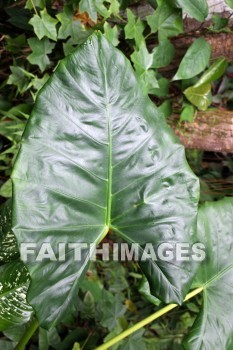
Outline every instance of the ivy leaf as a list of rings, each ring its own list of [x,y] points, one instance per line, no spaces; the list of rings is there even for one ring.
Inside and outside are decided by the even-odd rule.
[[[95,0],[81,0],[79,4],[79,9],[80,13],[87,12],[88,14],[94,22],[97,22],[97,10],[95,2]]]
[[[152,66],[153,58],[153,54],[150,54],[148,51],[146,46],[144,42],[143,41],[140,45],[139,50],[133,52],[130,57],[131,57],[131,59],[134,64],[135,69],[138,73],[139,75],[143,73],[147,70]]]
[[[26,91],[31,87],[31,79],[34,78],[34,75],[27,71],[23,68],[18,66],[10,66],[11,73],[8,79],[7,84],[11,85],[15,85],[17,88],[17,92],[21,93],[22,94]]]
[[[203,287],[203,304],[202,309],[194,323],[189,334],[184,343],[185,350],[195,350],[218,349],[231,350],[233,347],[233,306],[232,302],[233,286],[233,238],[232,234],[233,230],[233,198],[226,198],[215,202],[208,202],[201,207],[198,214],[198,241],[205,245],[206,253],[206,259],[201,263],[197,274],[195,278],[193,287]]]
[[[152,53],[153,55],[153,62],[151,67],[154,68],[159,68],[164,67],[169,65],[174,57],[175,53],[175,49],[174,46],[169,40],[165,39],[161,41],[160,41],[159,45],[153,49]]]
[[[149,53],[144,42],[142,42],[138,51],[134,51],[132,55],[131,54],[131,59],[134,64],[135,69],[138,76],[146,93],[152,93],[153,89],[158,88],[158,84],[155,71],[151,70],[150,69],[151,66],[153,61],[153,54]]]
[[[195,109],[192,105],[188,104],[182,109],[182,110],[179,121],[182,122],[186,121],[189,122],[193,122],[195,114]]]
[[[205,69],[209,63],[210,58],[211,54],[211,45],[208,43],[202,38],[198,38],[198,39],[193,42],[193,43],[188,49],[184,57],[181,62],[177,72],[175,76],[174,75],[173,80],[188,79],[194,77]]]
[[[139,17],[136,21],[136,17],[135,16],[130,9],[127,9],[127,15],[128,21],[125,27],[124,28],[125,34],[125,38],[128,39],[134,39],[136,43],[137,46],[139,47],[142,42],[144,41],[143,32],[145,27],[143,23]]]
[[[49,66],[50,62],[48,55],[49,54],[50,54],[55,46],[55,43],[50,42],[50,40],[46,38],[44,38],[40,40],[36,38],[30,38],[29,40],[28,38],[28,43],[32,51],[32,52],[27,58],[27,59],[31,64],[38,65],[42,73],[48,66]]]
[[[147,70],[144,72],[139,77],[139,78],[142,84],[142,86],[146,94],[154,94],[154,90],[158,88],[159,87],[158,82],[156,78],[156,74],[154,70]]]
[[[140,330],[136,332],[130,336],[120,344],[118,350],[147,350],[147,348],[145,340],[143,339],[143,335],[145,331],[144,329],[140,329]]]
[[[195,86],[195,85],[186,89],[184,92],[185,95],[188,100],[195,106],[200,110],[203,111],[207,110],[212,101],[211,90],[211,84],[207,83],[199,86]]]
[[[207,16],[208,14],[208,4],[206,0],[176,0],[176,3],[186,12],[192,17],[199,21],[199,22],[203,22]]]
[[[58,38],[61,39],[65,39],[69,37],[71,37],[74,42],[78,36],[80,31],[82,31],[82,25],[80,21],[75,19],[72,12],[67,8],[65,8],[63,12],[62,12],[57,15],[56,16],[61,24],[61,25],[58,32]]]
[[[0,188],[0,196],[7,198],[13,197],[12,196],[12,186],[11,181],[9,178]]]
[[[8,37],[6,35],[6,45],[5,47],[7,51],[9,51],[14,54],[18,53],[26,43],[26,39],[25,34],[22,34],[14,38]]]
[[[114,329],[117,324],[117,320],[121,318],[124,314],[126,311],[126,307],[123,303],[123,301],[121,297],[121,295],[114,295],[109,292],[104,290],[103,293],[102,298],[99,302],[99,306],[101,314],[100,322],[102,326],[108,328],[110,331]]]
[[[56,25],[59,22],[48,14],[46,9],[45,9],[41,11],[40,12],[40,16],[36,14],[35,14],[29,22],[33,27],[35,33],[40,40],[45,37],[49,38],[55,41],[57,40],[57,36]]]
[[[110,0],[109,3],[110,1],[109,13],[115,15],[113,16],[118,16],[119,14],[120,4],[118,0]]]
[[[42,88],[49,78],[49,76],[46,72],[46,74],[44,74],[42,78],[40,78],[36,76],[35,77],[32,81],[32,85],[34,89],[38,91]]]
[[[117,24],[113,27],[112,28],[108,22],[105,22],[104,25],[104,34],[105,36],[108,40],[113,46],[117,46],[119,43],[118,37],[119,35]]]
[[[151,15],[146,17],[148,25],[150,26],[152,34],[158,31],[159,41],[161,41],[170,37],[175,36],[183,32],[183,27],[182,14],[181,10],[175,8],[164,2],[152,13],[154,14]]]

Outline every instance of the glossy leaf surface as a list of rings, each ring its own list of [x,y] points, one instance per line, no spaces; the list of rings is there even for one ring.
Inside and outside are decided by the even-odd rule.
[[[58,256],[58,243],[99,243],[110,229],[114,231],[127,242],[136,244],[141,255],[147,242],[157,246],[161,242],[195,242],[197,204],[199,195],[199,184],[186,162],[183,147],[178,142],[164,120],[139,84],[129,61],[99,33],[92,36],[87,42],[59,64],[52,77],[41,90],[25,131],[13,175],[14,191],[13,228],[19,243],[34,242],[39,247],[45,242],[49,242]],[[64,261],[57,262],[46,259],[41,262],[33,260],[33,255],[26,263],[32,279],[29,290],[28,299],[35,309],[40,323],[46,328],[58,322],[68,310],[76,296],[82,278],[88,266],[90,257],[89,249],[82,249],[81,261],[74,261],[74,252],[69,248],[64,256]],[[181,303],[189,288],[194,271],[193,261],[154,261],[150,256],[143,262],[139,263],[149,282],[151,292],[166,302],[176,302]]]
[[[185,349],[192,350],[222,349],[229,350],[233,349],[233,305],[232,301],[233,283],[233,198],[226,198],[217,202],[210,202],[203,205],[198,214],[198,239],[203,242],[206,248],[206,258],[201,265],[194,282],[194,287],[203,287],[203,304],[202,309],[194,324],[188,337],[185,342]]]

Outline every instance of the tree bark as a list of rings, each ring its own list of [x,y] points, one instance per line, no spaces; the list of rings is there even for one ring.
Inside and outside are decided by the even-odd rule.
[[[180,139],[185,148],[194,149],[199,149],[207,151],[233,153],[233,111],[219,110],[210,110],[206,112],[198,112],[196,118],[192,123],[186,122],[179,124],[179,115],[174,115],[168,119],[168,122],[174,130],[176,134]]]

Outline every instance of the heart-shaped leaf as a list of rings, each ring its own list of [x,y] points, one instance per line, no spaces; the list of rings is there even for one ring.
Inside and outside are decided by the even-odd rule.
[[[200,110],[204,111],[208,108],[212,101],[211,88],[211,84],[207,83],[200,86],[195,86],[195,85],[186,89],[184,92],[185,95],[188,100],[195,106]]]
[[[176,0],[177,4],[186,12],[192,17],[201,22],[203,22],[207,16],[208,14],[208,5],[207,0]]]
[[[201,85],[210,83],[220,78],[225,72],[226,68],[228,64],[225,58],[220,58],[214,62],[203,74],[195,85],[195,87],[201,86]]]
[[[188,49],[186,53],[179,66],[178,70],[176,74],[173,78],[173,80],[185,79],[189,79],[193,77],[194,77],[200,73],[206,68],[209,63],[210,58],[211,54],[211,48],[210,44],[206,42],[203,38],[197,38],[193,43]]]
[[[56,323],[68,312],[73,300],[75,300],[80,283],[87,269],[92,251],[88,247],[82,249],[81,259],[74,259],[74,250],[68,247],[60,257],[60,261],[54,261],[60,256],[59,244],[81,243],[85,244],[98,243],[103,239],[110,229],[126,241],[135,245],[142,259],[144,253],[145,261],[139,263],[150,284],[150,291],[164,301],[181,303],[190,286],[194,270],[194,262],[173,260],[153,259],[149,251],[151,247],[167,241],[174,245],[178,242],[195,242],[197,204],[199,195],[199,184],[197,178],[191,171],[186,161],[183,147],[178,142],[162,116],[140,86],[129,61],[98,32],[59,64],[52,77],[39,92],[36,104],[25,130],[21,146],[13,173],[14,203],[13,213],[14,231],[19,243],[34,243],[36,254],[32,254],[26,262],[32,280],[28,294],[28,299],[35,309],[40,323],[46,328]],[[45,243],[50,245],[54,251],[53,260],[48,259],[36,260],[37,253]],[[144,248],[147,243],[151,244],[146,255]]]
[[[185,342],[185,349],[190,350],[197,350],[218,349],[231,350],[233,347],[233,306],[232,302],[233,286],[233,198],[226,198],[217,202],[210,202],[203,205],[198,214],[198,233],[199,239],[206,247],[206,260],[201,264],[194,283],[194,287],[203,287],[203,304],[202,309],[193,326],[190,333]]]

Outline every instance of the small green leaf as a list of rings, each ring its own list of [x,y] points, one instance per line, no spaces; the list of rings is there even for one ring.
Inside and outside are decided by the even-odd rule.
[[[222,17],[222,16],[217,13],[216,13],[212,15],[212,20],[213,26],[210,28],[215,31],[220,31],[227,26],[227,25],[229,21],[229,19],[227,18]]]
[[[205,350],[210,349],[233,350],[233,308],[232,298],[233,290],[233,228],[233,199],[229,197],[219,201],[206,203],[200,208],[198,215],[198,241],[205,245],[206,259],[201,263],[194,281],[193,287],[203,287],[203,304],[202,309],[196,319],[184,344],[185,350]]]
[[[69,8],[65,8],[63,12],[62,12],[57,15],[56,16],[61,24],[61,25],[58,32],[58,38],[61,39],[65,39],[69,37],[71,37],[74,42],[78,36],[80,31],[82,31],[82,25],[80,21],[74,19],[73,13]]]
[[[204,84],[210,83],[217,80],[218,79],[224,74],[228,64],[225,58],[220,58],[212,64],[204,74],[203,74],[195,85],[195,87],[197,87]]]
[[[185,106],[182,111],[180,117],[180,122],[186,121],[189,122],[193,122],[195,114],[195,108],[191,105],[189,104]]]
[[[156,74],[154,70],[147,70],[141,75],[139,77],[142,83],[144,90],[146,94],[153,94],[155,89],[159,88],[158,82],[156,78]]]
[[[143,41],[140,45],[139,50],[132,52],[134,53],[130,56],[133,63],[134,63],[134,67],[136,71],[139,75],[142,74],[151,67],[153,60],[153,54],[150,54],[148,51],[146,46],[144,42]]]
[[[79,10],[81,13],[86,12],[87,12],[91,19],[95,22],[97,22],[97,11],[96,7],[95,0],[81,0],[79,4]]]
[[[13,197],[12,196],[12,184],[10,179],[6,181],[0,188],[0,196],[7,198]]]
[[[154,14],[151,15],[146,17],[148,25],[150,26],[152,34],[158,31],[159,41],[161,41],[170,37],[175,36],[183,32],[183,27],[182,14],[181,10],[175,8],[164,2],[152,13]]]
[[[36,65],[38,65],[40,69],[42,72],[50,65],[50,61],[48,56],[52,51],[55,46],[55,43],[50,42],[50,40],[46,38],[44,38],[40,40],[36,38],[30,38],[29,40],[28,38],[28,43],[32,51],[32,52],[27,58],[30,63]]]
[[[149,283],[145,276],[143,274],[143,277],[139,287],[139,291],[141,295],[142,295],[151,303],[157,306],[161,304],[161,301],[157,298],[151,294],[150,289]]]
[[[209,63],[210,58],[211,54],[211,45],[208,43],[202,38],[198,38],[198,39],[194,41],[192,45],[190,46],[181,62],[178,70],[176,74],[173,79],[174,80],[187,79],[194,77],[205,69]]]
[[[152,52],[153,56],[153,62],[151,67],[154,68],[159,68],[164,67],[169,65],[174,57],[175,53],[175,49],[173,44],[171,44],[169,40],[165,39],[161,41],[157,47],[156,46]]]
[[[170,100],[167,100],[163,102],[158,108],[158,110],[162,112],[165,117],[168,118],[172,113],[172,105]]]
[[[40,16],[36,14],[33,17],[29,22],[32,25],[34,29],[35,33],[40,40],[45,37],[49,38],[55,41],[57,40],[57,36],[56,25],[59,22],[47,13],[46,9],[45,9],[41,11],[40,12]]]
[[[140,330],[136,332],[130,336],[120,344],[118,350],[147,350],[147,348],[145,340],[143,339],[143,335],[145,331],[144,329],[140,329]]]
[[[31,84],[31,79],[34,78],[34,75],[30,73],[23,68],[19,66],[10,66],[11,73],[7,81],[7,84],[14,85],[17,87],[17,93],[18,91],[21,95],[22,94],[30,88]]]
[[[118,0],[110,0],[110,2],[109,13],[115,15],[113,16],[118,16],[119,14],[120,4]]]
[[[154,89],[152,93],[156,96],[161,97],[167,97],[169,93],[169,83],[168,79],[167,79],[163,77],[157,80],[158,84],[158,87]]]
[[[190,87],[185,90],[184,93],[187,99],[195,106],[200,110],[204,111],[208,108],[212,101],[211,92],[211,84],[207,83],[202,85],[195,87],[197,86]]]
[[[131,60],[133,61],[136,72],[141,82],[144,89],[144,90],[147,94],[152,92],[153,90],[154,89],[159,87],[156,77],[156,74],[154,70],[150,70],[153,60],[153,54],[149,53],[144,42],[142,42],[138,51],[134,51],[132,55],[131,56]]]
[[[225,0],[225,3],[231,8],[233,8],[233,0]]]
[[[142,42],[144,41],[143,32],[145,27],[141,19],[137,19],[130,9],[127,9],[127,15],[128,21],[125,27],[124,28],[125,34],[125,38],[128,39],[134,39],[138,47],[139,47]]]
[[[81,350],[80,344],[76,342],[73,347],[72,350]]]
[[[42,88],[49,78],[49,76],[46,72],[46,74],[44,74],[42,78],[37,77],[37,75],[32,81],[32,85],[34,89],[38,91]]]
[[[9,51],[14,54],[18,53],[22,48],[25,44],[26,43],[26,39],[25,34],[22,34],[14,38],[8,37],[6,35],[6,43],[5,48],[8,52]]]
[[[201,22],[203,22],[207,16],[208,14],[208,4],[206,0],[176,0],[177,4],[186,12],[192,17]]]
[[[100,322],[102,326],[108,328],[110,331],[114,329],[117,324],[117,320],[123,316],[126,311],[126,307],[123,303],[123,301],[119,294],[114,296],[109,292],[104,290],[103,292],[102,299],[99,303],[99,305],[101,312],[101,317]]]
[[[104,25],[104,34],[105,36],[108,40],[113,46],[117,46],[119,44],[118,35],[119,37],[118,28],[116,24],[114,27],[113,26],[112,28],[108,22],[105,22]]]

